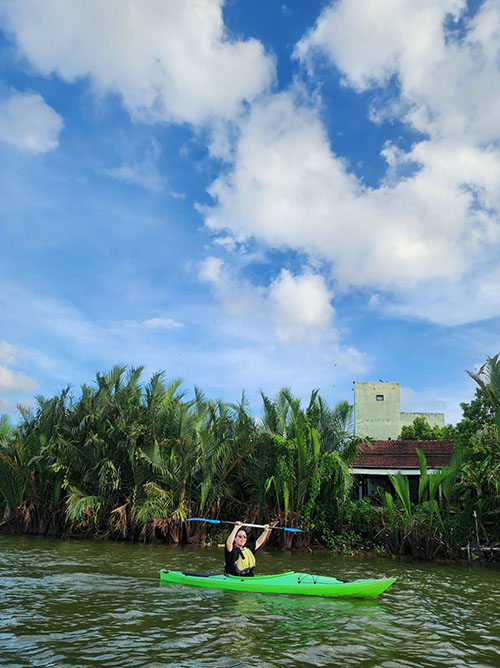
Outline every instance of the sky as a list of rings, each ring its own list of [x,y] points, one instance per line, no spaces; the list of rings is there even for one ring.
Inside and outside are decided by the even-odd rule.
[[[238,403],[244,391],[256,416],[261,410],[260,391],[272,397],[284,385],[305,401],[316,387],[330,403],[353,398],[353,381],[400,382],[403,411],[444,411],[447,424],[461,418],[460,402],[472,400],[475,385],[465,372],[500,351],[500,1],[428,0],[182,0],[0,0],[0,411],[16,419],[16,404],[35,406],[35,395],[49,397],[71,384],[73,394],[116,364],[144,366],[143,381],[163,369],[167,380],[182,378],[187,397],[197,385],[210,397]]]

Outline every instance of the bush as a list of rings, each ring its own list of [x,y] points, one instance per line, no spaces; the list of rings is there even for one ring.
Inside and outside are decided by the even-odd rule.
[[[338,516],[331,507],[322,506],[318,509],[314,530],[317,539],[328,548],[342,552],[350,552],[368,544],[372,546],[381,525],[380,520],[381,510],[373,506],[370,499],[366,498],[354,501],[349,500],[342,506],[342,517]]]

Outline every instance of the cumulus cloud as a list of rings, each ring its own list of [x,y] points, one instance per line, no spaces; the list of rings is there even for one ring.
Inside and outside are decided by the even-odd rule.
[[[46,104],[42,97],[35,93],[26,93],[14,92],[9,96],[0,101],[0,141],[6,142],[19,149],[34,153],[45,153],[58,147],[58,137],[63,125],[62,119],[56,111]]]
[[[284,269],[279,276],[271,285],[269,291],[269,300],[278,337],[282,341],[302,339],[306,333],[325,332],[330,326],[335,312],[330,302],[333,296],[327,287],[323,278],[319,275],[307,272],[299,276],[293,276],[288,270]]]
[[[7,394],[19,391],[27,391],[32,390],[36,387],[36,383],[33,379],[22,373],[14,371],[3,365],[0,365],[0,392]]]
[[[264,290],[236,277],[228,266],[219,258],[209,256],[200,264],[199,275],[200,280],[210,284],[216,296],[227,312],[234,316],[245,318],[252,317],[259,320],[266,311]]]
[[[345,382],[355,374],[365,374],[370,363],[365,354],[353,347],[344,345],[335,324],[335,311],[331,303],[333,295],[323,277],[307,268],[299,274],[284,270],[266,286],[257,286],[239,277],[229,264],[216,257],[207,257],[200,267],[199,278],[210,285],[222,308],[213,306],[216,318],[208,330],[218,343],[209,361],[213,367],[211,382],[241,382],[241,387],[253,390],[260,387],[267,393],[273,394],[281,387],[288,385],[305,398],[313,387],[320,387],[330,398],[336,382]]]
[[[21,391],[32,391],[36,386],[36,381],[22,372],[15,368],[21,363],[24,357],[23,353],[16,347],[3,339],[0,343],[0,393],[5,394],[10,394]],[[12,408],[11,404],[7,399],[3,399],[4,410],[11,412]]]
[[[500,124],[500,4],[486,0],[471,18],[465,17],[466,3],[461,0],[377,0],[371,3],[341,0],[324,9],[313,29],[297,44],[296,55],[313,71],[318,54],[342,72],[345,85],[362,92],[370,88],[383,94],[386,107],[372,110],[372,121],[388,114],[423,134],[409,149],[387,142],[380,151],[387,163],[386,176],[377,187],[367,187],[333,149],[317,109],[292,90],[257,100],[242,123],[231,169],[214,180],[209,190],[216,204],[203,210],[208,227],[240,242],[253,238],[274,249],[291,249],[328,262],[339,285],[346,289],[353,286],[382,292],[377,298],[380,306],[440,322],[461,322],[500,314],[496,265],[500,244]],[[463,296],[471,285],[488,297],[484,305],[466,303]]]
[[[314,109],[297,104],[292,93],[286,92],[254,105],[247,121],[243,126],[233,169],[215,180],[209,191],[216,201],[216,207],[204,209],[207,226],[216,231],[230,231],[239,242],[254,236],[272,248],[295,249],[330,262],[339,281],[346,285],[391,287],[396,283],[409,285],[419,280],[460,275],[468,264],[470,248],[497,237],[496,225],[483,213],[470,211],[475,199],[473,193],[435,178],[437,170],[423,169],[413,178],[401,181],[395,186],[383,185],[378,189],[367,188],[350,174],[344,161],[332,152],[324,129]]]
[[[378,0],[368,3],[358,0],[342,1],[331,5],[323,11],[313,30],[297,44],[296,53],[299,58],[310,63],[316,53],[322,53],[342,72],[346,84],[358,90],[382,87],[395,75],[401,87],[389,110],[421,132],[431,136],[457,137],[462,142],[479,144],[498,140],[499,130],[497,119],[500,111],[500,71],[498,61],[500,50],[500,8],[496,0],[485,0],[471,19],[464,16],[469,6],[465,0],[423,0],[418,3],[407,0]]]
[[[239,115],[243,101],[252,99],[269,86],[274,76],[274,62],[265,52],[260,42],[254,39],[243,40],[231,39],[225,32],[222,13],[223,0],[144,0],[138,3],[133,0],[74,0],[70,3],[59,0],[51,0],[41,3],[36,0],[27,0],[21,3],[1,2],[0,15],[8,31],[14,35],[19,50],[40,73],[47,75],[54,73],[66,81],[72,82],[83,77],[89,77],[96,90],[101,94],[111,92],[121,96],[126,107],[133,115],[150,120],[186,122],[200,124],[215,118],[231,119]]]
[[[348,84],[361,90],[376,84],[384,83],[403,66],[416,68],[415,79],[419,79],[428,68],[430,62],[443,52],[443,19],[448,13],[456,18],[466,7],[466,0],[423,0],[417,4],[407,0],[375,0],[368,4],[361,0],[342,0],[331,4],[323,10],[314,27],[296,46],[295,53],[300,58],[310,62],[315,50],[326,55],[344,75]]]
[[[299,343],[305,340],[314,341],[322,336],[337,337],[332,322],[335,312],[330,302],[333,296],[323,277],[308,270],[296,276],[284,268],[268,287],[257,286],[236,277],[220,258],[207,257],[201,265],[199,275],[201,280],[210,283],[216,295],[229,313],[258,322],[272,323],[278,341],[288,343]]]

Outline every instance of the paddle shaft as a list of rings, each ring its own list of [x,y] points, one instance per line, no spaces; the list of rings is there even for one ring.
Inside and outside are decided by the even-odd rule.
[[[210,519],[198,518],[188,518],[187,521],[202,521],[215,524],[223,524],[236,525],[237,523],[233,521],[214,520]],[[274,526],[269,526],[269,529],[274,529],[286,531],[291,532],[299,532],[303,533],[303,531],[298,529],[284,527]],[[243,522],[242,526],[248,527],[259,528],[266,528],[266,525],[255,524]]]
[[[257,528],[266,528],[266,525],[254,524],[244,522],[243,521],[242,526]],[[268,528],[271,529],[285,530],[289,530],[291,529],[285,527],[275,526],[268,525]],[[235,522],[223,521],[221,523],[234,525],[237,523]]]

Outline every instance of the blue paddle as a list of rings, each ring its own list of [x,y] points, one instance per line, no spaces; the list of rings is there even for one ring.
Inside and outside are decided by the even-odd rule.
[[[237,522],[200,518],[195,517],[193,518],[187,518],[186,522],[187,521],[198,521],[205,522],[213,524],[226,524],[235,525]],[[285,531],[290,532],[299,532],[304,533],[304,531],[299,529],[283,527],[275,526],[269,526],[269,529],[276,529]],[[241,526],[260,528],[265,528],[265,525],[254,524],[243,522]]]

